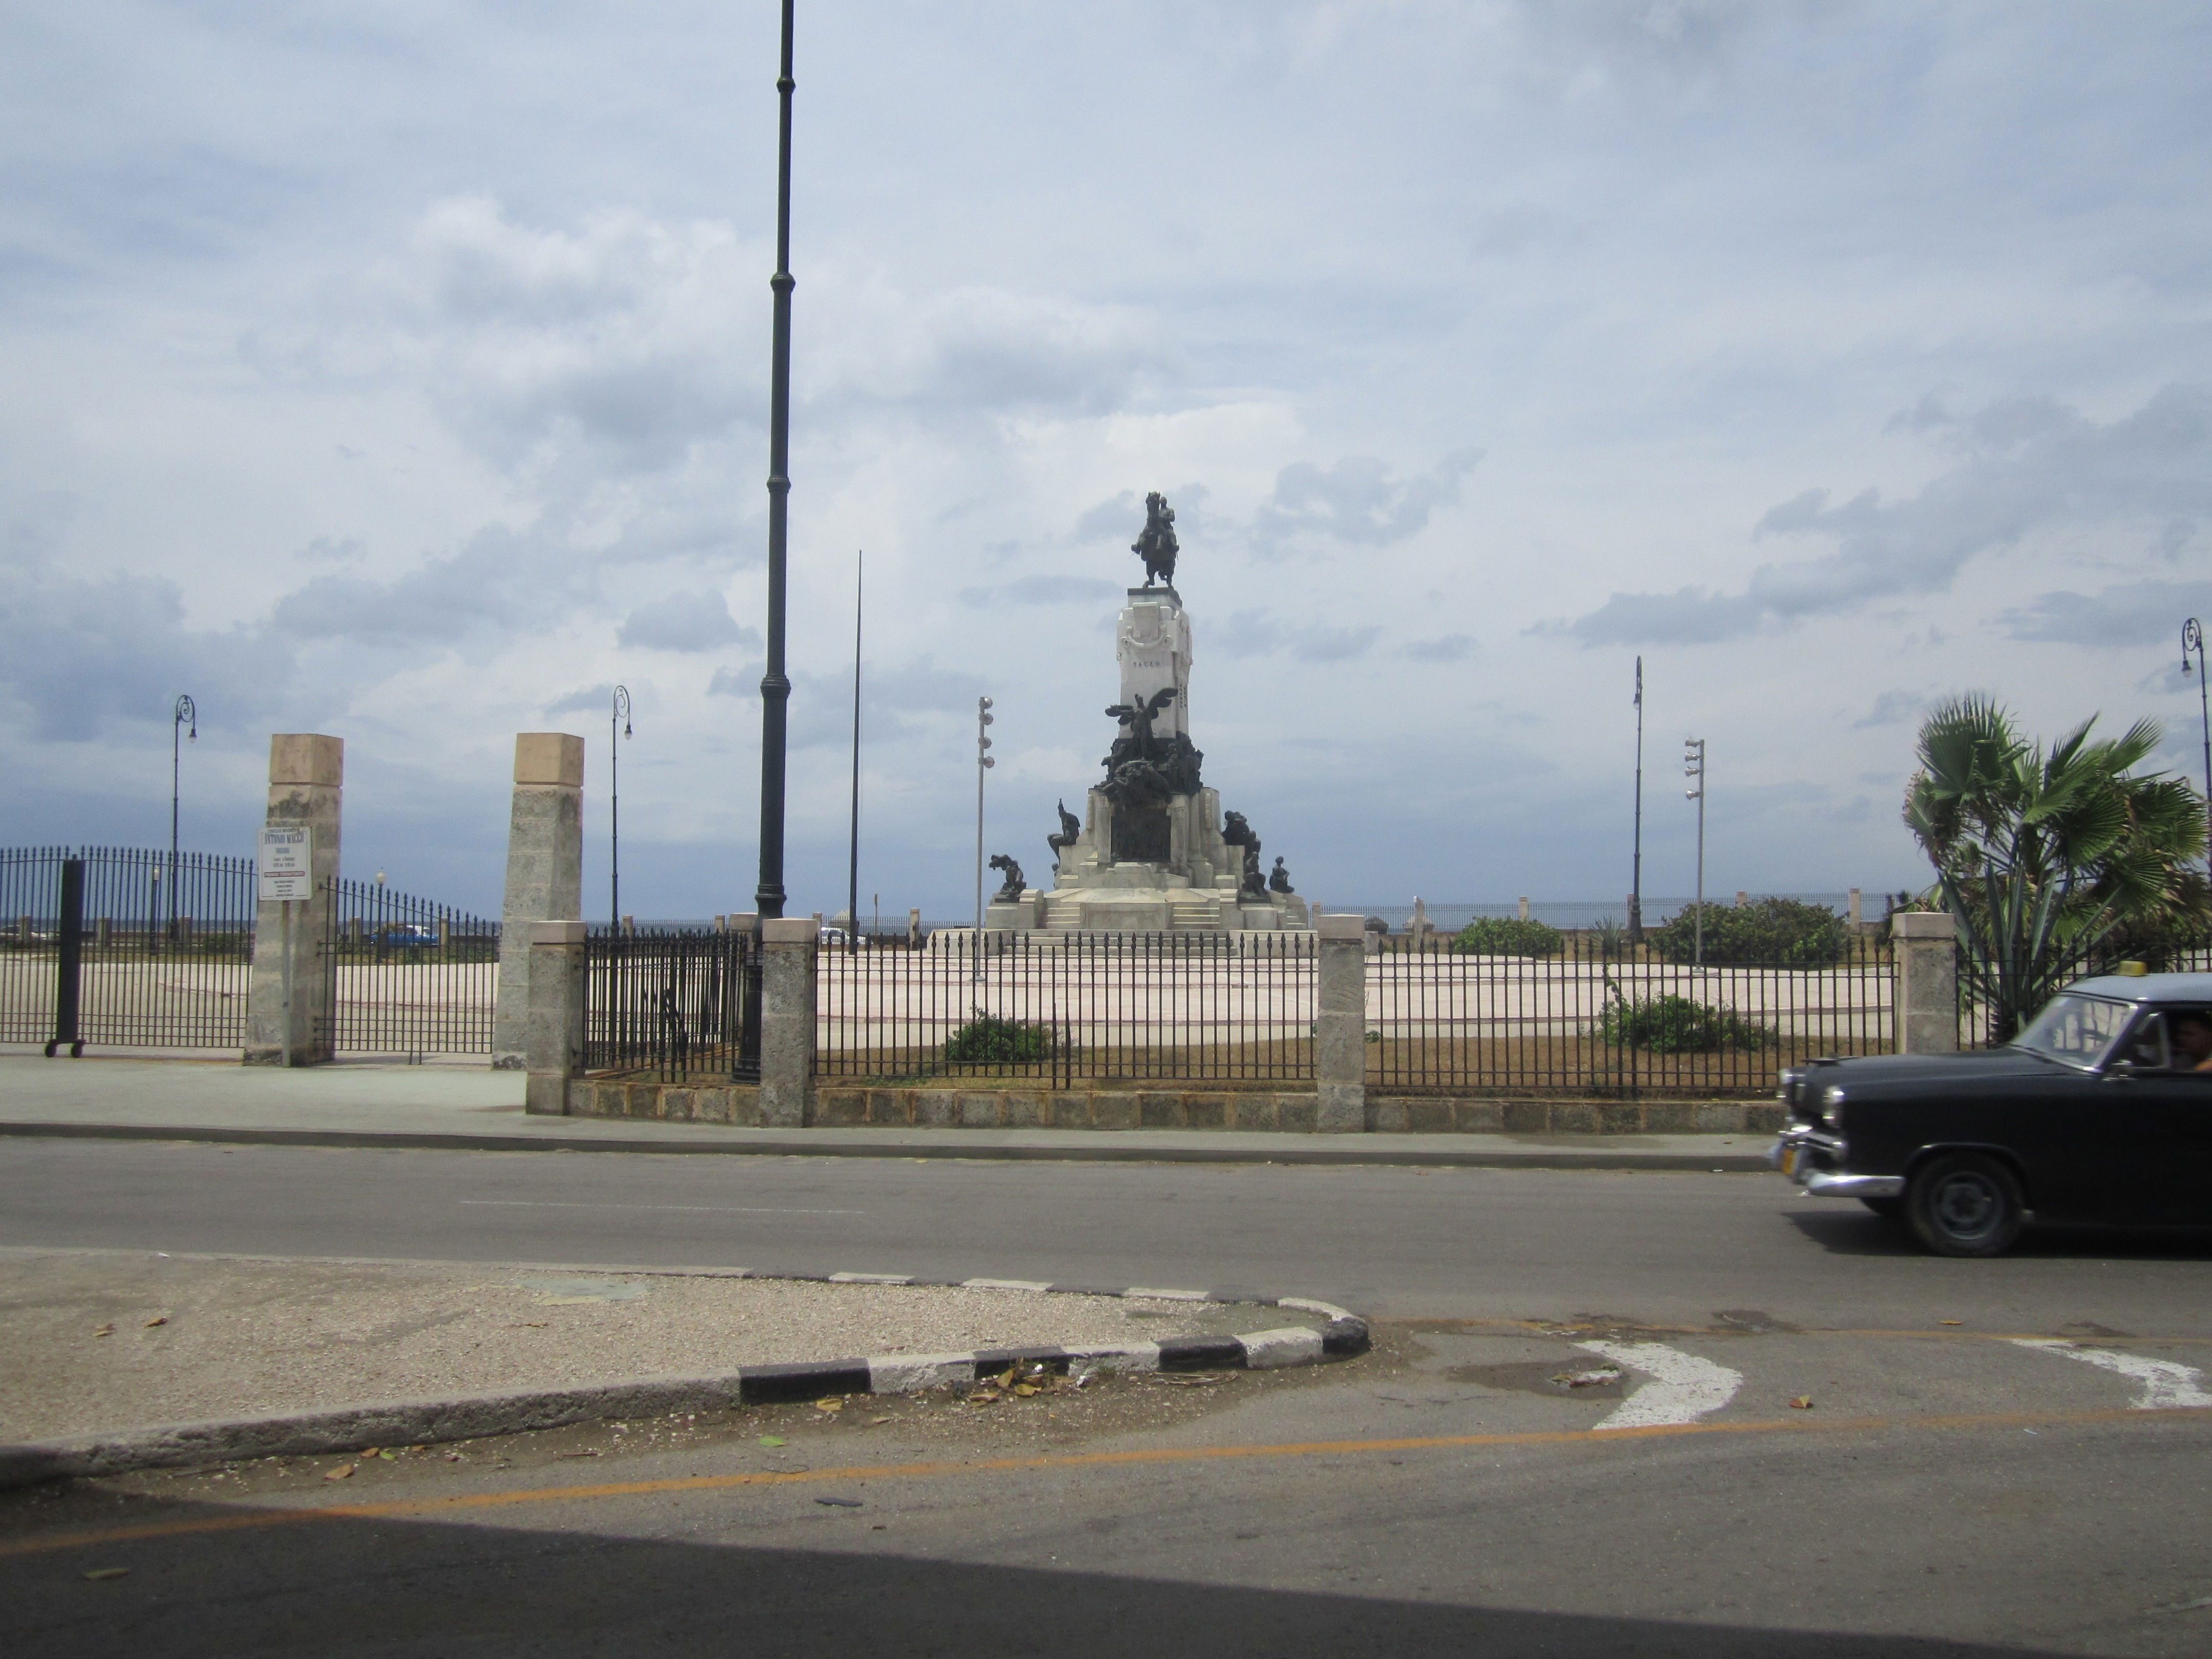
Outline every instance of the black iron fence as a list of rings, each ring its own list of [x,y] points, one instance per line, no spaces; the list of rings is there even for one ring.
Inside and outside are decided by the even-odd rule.
[[[660,1082],[716,1078],[741,1082],[758,1079],[761,960],[754,936],[744,931],[644,927],[629,933],[595,927],[586,935],[584,1072],[601,1073],[651,1073]]]
[[[921,950],[823,951],[818,962],[817,1075],[887,1082],[992,1078],[1058,1089],[1103,1082],[1199,1081],[1224,1086],[1296,1084],[1314,1080],[1317,957],[1314,936],[1303,933],[1108,933],[987,935],[980,951],[972,933],[939,933]]]
[[[500,939],[499,922],[387,888],[381,883],[339,878],[323,889],[329,924],[316,1030],[333,1053],[421,1059],[431,1054],[489,1054],[492,1050]]]
[[[254,866],[252,860],[145,848],[48,847],[0,849],[0,1042],[132,1048],[240,1048],[244,1044],[254,921]]]
[[[1819,1055],[1890,1052],[1893,962],[1887,940],[1846,937],[1811,963],[1685,963],[1669,960],[1654,948],[1568,934],[1554,956],[1462,955],[1441,941],[1367,957],[1368,1086],[1385,1094],[1484,1093],[1618,1097],[1759,1096],[1771,1091],[1777,1069]]]

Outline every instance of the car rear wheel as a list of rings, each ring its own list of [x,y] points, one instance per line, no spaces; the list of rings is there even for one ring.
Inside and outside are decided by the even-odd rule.
[[[1987,1256],[2002,1253],[2014,1243],[2025,1221],[2025,1206],[2019,1184],[2009,1170],[1994,1159],[1969,1153],[1934,1157],[1912,1176],[1905,1198],[1905,1215],[1919,1241],[1934,1253],[1954,1256]]]

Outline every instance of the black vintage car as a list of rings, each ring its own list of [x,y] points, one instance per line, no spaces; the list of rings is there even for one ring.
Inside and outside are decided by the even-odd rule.
[[[1771,1153],[1772,1163],[1813,1196],[1855,1198],[1878,1213],[1903,1220],[1929,1249],[1949,1255],[1992,1255],[2011,1246],[2027,1219],[2153,1224],[2212,1224],[2212,973],[2096,977],[2063,992],[2007,1047],[1956,1054],[1826,1059],[1782,1073],[1780,1092],[1792,1120]]]

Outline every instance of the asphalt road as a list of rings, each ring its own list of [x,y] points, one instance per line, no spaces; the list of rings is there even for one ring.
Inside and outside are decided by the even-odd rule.
[[[907,1273],[1305,1291],[1378,1316],[1379,1352],[1336,1370],[1223,1386],[1217,1403],[1155,1426],[1073,1413],[1040,1439],[1003,1413],[900,1405],[884,1425],[793,1423],[772,1450],[745,1422],[691,1440],[379,1465],[338,1492],[312,1470],[114,1482],[0,1500],[0,1632],[11,1652],[679,1652],[1489,1653],[1899,1656],[1967,1652],[2198,1653],[2211,1648],[2212,1242],[2091,1233],[2042,1235],[1996,1262],[1938,1261],[1855,1206],[1816,1205],[1761,1176],[958,1164],[352,1152],[14,1140],[0,1144],[0,1245]]]
[[[1927,1257],[1855,1203],[1806,1200],[1778,1176],[1231,1166],[1056,1164],[331,1150],[27,1139],[0,1141],[0,1245],[126,1247],[154,1250],[991,1276],[1105,1285],[1182,1285],[1318,1296],[1370,1314],[1551,1318],[1591,1312],[1668,1323],[1707,1321],[1720,1310],[1759,1310],[1799,1326],[1888,1326],[1970,1312],[2027,1331],[2088,1323],[2212,1337],[2212,1304],[2203,1297],[2212,1235],[2048,1234],[2000,1261],[1965,1262]]]

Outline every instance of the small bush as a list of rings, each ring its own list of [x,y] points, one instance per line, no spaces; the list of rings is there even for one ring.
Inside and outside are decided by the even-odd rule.
[[[1514,918],[1483,917],[1472,921],[1452,939],[1451,950],[1461,953],[1540,957],[1558,955],[1563,947],[1563,936],[1559,930],[1539,921]]]
[[[1668,994],[1651,999],[1615,1002],[1606,1012],[1601,1022],[1603,1039],[1612,1045],[1642,1048],[1656,1054],[1681,1054],[1765,1048],[1776,1040],[1771,1031],[1727,1011],[1677,995]]]
[[[948,1064],[963,1065],[1036,1063],[1049,1060],[1055,1051],[1054,1033],[1048,1027],[1004,1020],[991,1015],[981,1015],[958,1028],[945,1044],[945,1059]]]
[[[1819,968],[1836,965],[1844,960],[1847,948],[1847,926],[1843,917],[1821,906],[1782,898],[1770,898],[1741,908],[1708,903],[1704,907],[1703,961],[1716,964]],[[1697,906],[1687,907],[1650,937],[1664,959],[1681,963],[1692,961],[1696,951]]]

